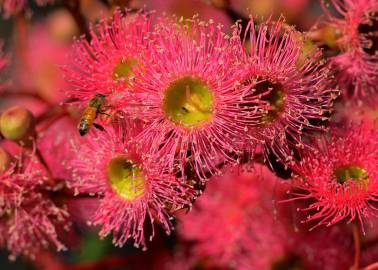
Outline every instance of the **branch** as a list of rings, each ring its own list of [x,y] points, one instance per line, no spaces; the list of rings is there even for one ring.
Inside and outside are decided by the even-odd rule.
[[[210,0],[212,6],[216,8],[224,11],[227,15],[233,22],[240,21],[241,21],[242,28],[245,29],[248,24],[249,20],[248,17],[245,16],[232,8],[229,0]]]
[[[85,35],[85,37],[89,42],[90,38],[90,34],[88,26],[85,18],[82,14],[80,8],[80,1],[78,0],[64,0],[63,3],[64,7],[68,10],[74,19],[78,27],[79,27],[80,33]]]

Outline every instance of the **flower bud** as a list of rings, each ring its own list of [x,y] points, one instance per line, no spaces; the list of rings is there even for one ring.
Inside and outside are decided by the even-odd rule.
[[[9,168],[12,161],[12,159],[9,153],[4,149],[0,147],[0,173],[2,173],[6,171]]]
[[[50,14],[47,19],[47,26],[50,34],[54,41],[63,42],[67,42],[71,41],[73,36],[77,35],[79,31],[74,19],[68,11],[64,9],[58,9]]]
[[[20,106],[14,106],[9,108],[2,113],[0,119],[0,130],[2,135],[7,139],[17,141],[22,141],[26,139],[33,134],[34,130],[34,117],[30,111]]]

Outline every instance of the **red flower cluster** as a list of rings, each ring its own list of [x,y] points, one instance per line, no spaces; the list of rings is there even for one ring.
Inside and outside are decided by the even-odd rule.
[[[264,166],[248,164],[248,167],[253,167],[250,171],[230,169],[225,169],[225,175],[211,180],[205,194],[197,201],[191,213],[180,218],[179,234],[187,241],[192,244],[185,259],[180,257],[183,251],[179,249],[176,253],[173,260],[167,264],[167,269],[193,269],[195,265],[210,265],[214,267],[223,267],[229,269],[347,269],[351,264],[351,253],[348,249],[351,239],[345,228],[337,227],[327,230],[323,229],[309,233],[304,229],[299,230],[294,227],[294,221],[287,215],[290,211],[289,206],[277,203],[285,197],[282,180],[278,178]]]
[[[73,64],[64,68],[66,75],[72,86],[66,93],[93,108],[95,114],[111,114],[121,122],[121,133],[103,137],[101,133],[85,147],[81,144],[76,150],[80,160],[73,159],[71,167],[74,174],[70,185],[80,192],[89,193],[99,193],[105,196],[94,219],[94,224],[103,224],[102,236],[114,230],[116,244],[122,245],[128,237],[133,237],[137,244],[144,243],[143,224],[146,214],[153,220],[152,210],[156,214],[166,231],[170,230],[164,210],[166,204],[175,209],[191,203],[180,198],[192,198],[179,183],[203,182],[213,175],[222,174],[222,167],[240,163],[242,157],[252,160],[256,149],[260,145],[283,161],[292,160],[290,147],[303,149],[302,136],[313,130],[321,130],[313,121],[327,119],[326,112],[330,111],[337,91],[329,87],[329,71],[319,59],[320,51],[309,52],[303,60],[301,54],[303,43],[295,30],[285,27],[283,20],[262,22],[258,31],[251,20],[245,34],[251,45],[249,52],[245,48],[247,39],[240,39],[241,28],[237,25],[231,37],[225,34],[221,26],[212,21],[204,22],[197,18],[179,21],[175,18],[160,17],[155,26],[151,27],[151,14],[145,13],[123,15],[117,10],[112,21],[105,20],[92,31],[90,44],[85,38],[75,43],[72,58]],[[125,170],[121,175],[136,173],[135,177],[140,189],[126,183],[126,178],[119,178],[120,170]],[[124,205],[124,210],[120,208],[114,213],[114,205]],[[154,200],[160,197],[160,202]]]
[[[318,225],[325,225],[329,226],[346,218],[350,223],[356,219],[363,225],[365,219],[371,221],[376,215],[376,209],[375,205],[378,199],[378,180],[377,176],[378,152],[378,134],[376,130],[371,130],[367,127],[351,126],[347,126],[347,131],[340,134],[340,130],[333,130],[329,138],[325,137],[320,138],[313,144],[314,148],[313,152],[309,151],[303,154],[301,160],[295,169],[296,173],[293,181],[298,182],[298,187],[307,191],[305,194],[295,193],[295,196],[302,199],[315,199],[311,206],[305,209],[306,211],[317,210],[307,217],[307,221],[315,220],[319,220]]]
[[[3,145],[0,148],[0,158],[1,162],[0,173],[0,229],[1,233],[0,240],[0,246],[8,248],[11,252],[10,259],[14,259],[18,255],[24,255],[33,258],[41,248],[45,248],[49,246],[55,246],[58,251],[65,249],[64,244],[59,240],[57,232],[58,227],[69,229],[67,219],[68,213],[63,207],[56,204],[44,191],[55,188],[47,174],[34,152],[30,153],[23,153],[21,149],[16,145]],[[10,152],[20,152],[12,157]]]
[[[332,14],[325,8],[331,30],[333,33],[334,46],[337,46],[341,51],[341,53],[329,59],[338,71],[337,80],[345,96],[351,98],[362,98],[366,100],[377,94],[378,88],[376,83],[378,79],[377,65],[378,63],[378,35],[377,31],[378,25],[378,4],[376,0],[359,0],[355,1],[349,0],[344,1],[332,0],[333,7],[337,10],[341,18]]]
[[[146,218],[152,225],[151,241],[154,234],[154,220],[160,223],[169,235],[172,227],[169,212],[191,205],[190,199],[195,195],[188,186],[178,181],[175,175],[163,171],[153,163],[143,157],[143,152],[136,147],[135,136],[142,130],[143,126],[142,122],[135,122],[124,119],[120,125],[109,129],[105,132],[94,132],[93,137],[89,137],[80,143],[74,144],[76,157],[69,161],[69,167],[72,172],[72,178],[68,184],[78,193],[96,194],[101,196],[100,203],[91,223],[103,226],[99,236],[104,237],[113,232],[113,243],[118,246],[122,246],[128,238],[134,238],[136,247],[140,245],[145,246],[145,240],[144,225]],[[96,149],[95,154],[92,149]]]

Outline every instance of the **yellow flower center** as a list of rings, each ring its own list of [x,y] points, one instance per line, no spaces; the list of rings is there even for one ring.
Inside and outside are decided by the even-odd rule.
[[[368,183],[368,175],[366,171],[366,170],[361,167],[353,165],[346,165],[348,166],[343,166],[339,167],[334,170],[334,176],[335,176],[338,183],[342,184],[349,180],[353,180],[361,183],[365,185],[369,184]]]
[[[112,188],[118,195],[127,200],[132,201],[144,195],[146,189],[145,180],[142,174],[142,170],[134,163],[122,156],[118,156],[110,160],[107,167],[107,173],[110,184]]]
[[[165,92],[163,103],[163,109],[167,117],[173,122],[180,125],[191,128],[192,127],[196,127],[210,120],[213,114],[213,94],[208,85],[199,78],[187,76],[179,79],[171,83],[171,84]]]
[[[303,43],[303,45],[301,49],[301,52],[297,60],[296,65],[299,68],[303,67],[306,63],[308,58],[312,57],[311,56],[311,53],[314,49],[316,46],[314,42],[313,42],[309,39],[305,39]]]
[[[270,80],[264,80],[258,82],[255,86],[256,91],[255,94],[262,95],[261,100],[269,103],[269,107],[265,110],[261,119],[261,124],[265,125],[274,121],[280,114],[284,110],[285,106],[285,95],[282,84],[269,81]],[[267,94],[263,94],[267,92],[267,91],[271,91]]]
[[[282,257],[272,264],[274,265],[271,266],[271,270],[299,270],[304,269],[303,266],[303,265],[301,260],[302,259],[295,255],[288,255],[290,256],[286,256]]]
[[[372,55],[373,55],[378,52],[378,30],[377,32],[378,26],[378,12],[371,12],[367,14],[368,18],[367,22],[365,23],[361,23],[358,27],[358,32],[365,35],[366,38],[368,42],[369,43],[365,45],[364,44],[363,49],[367,54]]]
[[[123,58],[114,68],[112,76],[113,80],[128,79],[133,76],[134,76],[133,67],[138,64],[137,60],[133,58],[129,57],[127,58]]]

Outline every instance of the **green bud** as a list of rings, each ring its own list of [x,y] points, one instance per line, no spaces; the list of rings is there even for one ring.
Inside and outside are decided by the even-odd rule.
[[[17,141],[23,141],[34,134],[34,117],[30,111],[20,106],[14,106],[9,108],[2,113],[0,119],[0,130],[2,135],[7,139]]]

